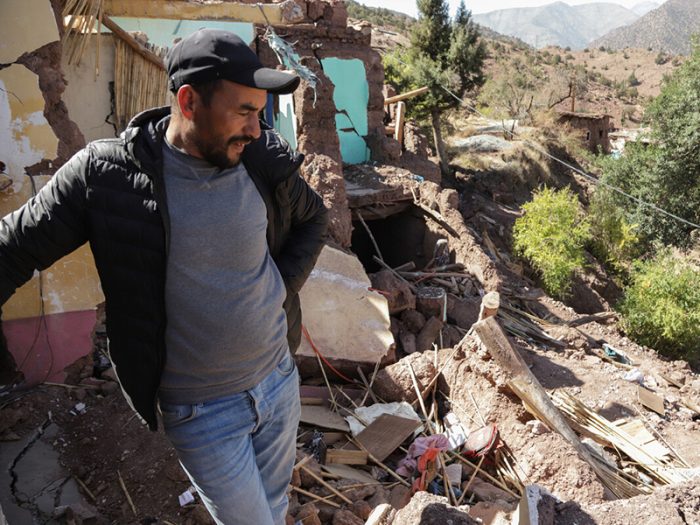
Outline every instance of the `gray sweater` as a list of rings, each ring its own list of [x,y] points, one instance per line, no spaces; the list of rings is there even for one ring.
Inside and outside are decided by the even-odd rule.
[[[166,330],[166,362],[159,393],[160,400],[168,403],[192,404],[222,397],[251,388],[272,370],[288,350],[286,336],[287,327],[283,304],[286,294],[284,283],[269,253],[266,237],[267,218],[265,205],[243,164],[222,171],[169,145],[164,145],[164,176],[171,227],[171,238],[168,256],[165,300],[168,323]]]

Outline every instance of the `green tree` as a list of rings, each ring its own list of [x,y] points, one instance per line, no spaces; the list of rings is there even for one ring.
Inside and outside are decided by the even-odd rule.
[[[644,202],[653,204],[694,224],[700,224],[700,46],[696,40],[692,55],[671,77],[667,78],[660,94],[648,107],[645,118],[651,129],[646,145],[638,143],[629,144],[622,159],[605,163],[603,181],[620,188]],[[626,211],[629,224],[638,224],[640,233],[648,245],[656,242],[684,247],[690,244],[692,226],[655,211],[648,206],[616,194],[610,194],[616,204]],[[603,187],[597,191],[611,192]]]
[[[417,88],[427,86],[430,92],[411,105],[412,114],[420,118],[429,117],[433,132],[433,137],[443,173],[448,173],[448,160],[441,131],[441,114],[446,110],[459,104],[459,98],[483,83],[484,79],[482,73],[486,50],[480,38],[479,32],[462,0],[456,15],[452,21],[449,16],[448,4],[446,0],[416,0],[419,13],[418,20],[411,28],[411,48],[403,58],[408,66],[404,68],[395,67],[386,74],[388,80],[403,87]],[[397,54],[388,60],[396,62]]]

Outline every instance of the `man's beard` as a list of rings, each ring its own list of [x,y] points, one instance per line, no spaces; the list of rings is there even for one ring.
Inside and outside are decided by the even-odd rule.
[[[195,141],[197,148],[203,159],[212,165],[222,170],[233,168],[239,164],[241,160],[241,155],[239,154],[232,158],[229,155],[229,147],[234,143],[239,142],[247,144],[253,141],[254,137],[244,136],[233,136],[224,144],[213,144],[210,142],[205,142],[198,140]]]

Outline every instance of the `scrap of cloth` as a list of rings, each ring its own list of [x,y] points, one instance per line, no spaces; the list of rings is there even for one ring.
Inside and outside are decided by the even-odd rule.
[[[430,449],[436,449],[440,451],[448,450],[450,446],[447,436],[440,434],[424,437],[418,437],[409,447],[406,457],[400,461],[396,472],[400,475],[406,477],[410,477],[416,470],[418,458],[424,454]]]

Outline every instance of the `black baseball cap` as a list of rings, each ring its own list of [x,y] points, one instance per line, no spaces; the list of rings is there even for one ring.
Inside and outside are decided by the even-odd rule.
[[[262,89],[274,94],[290,94],[299,86],[300,78],[296,75],[264,67],[253,50],[238,36],[228,31],[213,29],[200,29],[178,42],[169,52],[166,58],[166,67],[169,79],[168,88],[175,93],[182,85],[189,84],[195,85],[219,79],[229,80],[247,86]]]

